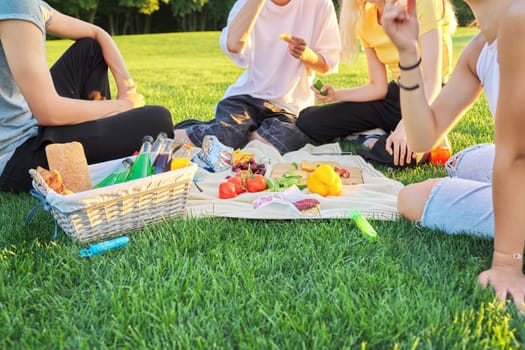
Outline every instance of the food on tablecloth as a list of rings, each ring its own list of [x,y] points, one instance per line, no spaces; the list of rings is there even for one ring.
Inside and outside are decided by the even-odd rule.
[[[301,189],[306,188],[306,185],[300,183],[303,179],[302,175],[297,174],[293,172],[285,172],[281,177],[277,178],[267,178],[266,180],[267,184],[267,188],[271,191],[275,192],[279,192],[285,190],[290,187],[294,185]]]
[[[72,142],[61,144],[56,143],[47,145],[45,150],[49,166],[49,168],[58,170],[61,176],[66,188],[74,192],[80,192],[86,190],[91,189],[92,185],[87,162],[82,143],[74,141]]]
[[[250,170],[252,173],[257,174],[265,175],[266,171],[266,165],[263,163],[257,163],[253,157],[245,161],[235,162],[232,167],[232,172],[236,173],[243,170]]]
[[[252,205],[254,209],[258,209],[274,203],[284,204],[293,207],[299,214],[320,214],[320,209],[321,203],[315,198],[307,197],[297,186],[294,185],[282,192],[269,194],[261,196],[254,200]]]
[[[310,192],[318,194],[322,196],[336,196],[340,194],[342,190],[342,183],[341,178],[331,165],[325,164],[321,164],[308,176],[307,181],[307,187]]]
[[[344,168],[341,168],[337,166],[334,166],[334,169],[338,175],[342,178],[350,178],[351,174],[350,171]]]
[[[304,214],[308,214],[319,213],[320,211],[320,203],[317,199],[313,198],[307,198],[299,200],[292,202],[292,203],[300,212]]]
[[[237,195],[235,184],[231,182],[227,181],[220,184],[219,183],[218,194],[219,198],[223,199],[227,199],[236,197]]]
[[[266,190],[267,186],[266,179],[263,175],[259,174],[255,174],[248,170],[241,170],[233,176],[227,177],[227,181],[224,182],[219,185],[219,198],[232,198],[247,191],[250,192],[260,192]],[[232,184],[233,186],[233,190],[235,194],[232,193]],[[230,183],[227,185],[222,185],[225,183]]]
[[[288,41],[292,39],[291,33],[290,35],[288,32],[285,32],[279,35],[279,37],[280,40]]]
[[[233,148],[223,145],[214,135],[206,135],[203,139],[201,150],[192,159],[197,165],[207,171],[216,173],[231,169],[234,151]]]
[[[72,191],[67,189],[65,186],[61,176],[58,170],[54,169],[48,170],[40,166],[37,166],[36,170],[41,177],[47,185],[57,193],[65,195],[74,193]]]
[[[250,192],[260,192],[266,190],[267,186],[265,177],[263,175],[259,174],[252,174],[248,173],[245,178],[246,189]]]
[[[227,179],[229,180],[226,181],[233,183],[235,186],[236,191],[237,195],[241,194],[245,192],[246,192],[246,186],[245,182],[240,174],[242,173],[238,173],[238,174]]]
[[[249,160],[254,158],[254,154],[250,152],[244,152],[239,149],[236,149],[233,153],[232,160],[232,164],[234,164],[234,165],[241,162],[248,162]]]
[[[272,165],[271,175],[269,176],[272,180],[276,179],[279,180],[286,176],[292,176],[299,177],[296,183],[299,185],[305,185],[307,177],[321,164],[327,164],[333,166],[334,170],[340,175],[343,185],[350,185],[363,184],[362,170],[356,167],[346,167],[337,162],[331,161],[318,160],[316,161],[304,160],[290,163],[277,163]]]

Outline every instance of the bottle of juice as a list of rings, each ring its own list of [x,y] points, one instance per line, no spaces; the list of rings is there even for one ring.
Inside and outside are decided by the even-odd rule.
[[[154,162],[157,156],[164,146],[165,141],[167,138],[167,134],[164,132],[160,132],[155,140],[152,145],[151,150],[151,161]]]
[[[320,91],[321,89],[324,85],[322,81],[318,78],[315,78],[313,82],[313,86],[318,90],[319,90],[321,95],[323,96],[327,96],[328,95],[328,91]]]
[[[150,135],[146,135],[143,139],[142,145],[133,165],[129,173],[127,180],[132,180],[142,178],[153,174],[151,163],[151,150],[153,139]]]
[[[100,182],[93,187],[98,188],[107,186],[124,182],[127,180],[130,170],[134,162],[131,158],[126,158],[107,176]]]
[[[451,156],[452,154],[452,149],[449,141],[447,135],[446,135],[441,139],[440,143],[431,150],[430,155],[431,160],[434,165],[444,165]]]
[[[181,146],[172,153],[172,155],[170,163],[170,170],[173,170],[185,167],[189,165],[190,165],[190,161],[192,156],[193,151],[192,150],[193,146],[186,144],[182,144]]]
[[[162,144],[153,162],[154,174],[158,174],[169,170],[169,163],[171,152],[172,145],[173,139],[166,138]]]

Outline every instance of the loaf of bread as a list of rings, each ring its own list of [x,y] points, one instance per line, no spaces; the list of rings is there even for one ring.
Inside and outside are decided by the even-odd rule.
[[[72,142],[61,144],[51,144],[46,146],[46,154],[50,170],[51,169],[56,169],[60,174],[66,188],[74,192],[80,192],[86,190],[91,189],[92,185],[85,153],[81,142]]]

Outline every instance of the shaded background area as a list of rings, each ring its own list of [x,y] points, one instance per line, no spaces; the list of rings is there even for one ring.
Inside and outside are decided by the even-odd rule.
[[[96,24],[104,28],[112,35],[139,34],[173,32],[214,31],[223,29],[226,22],[228,14],[235,0],[115,0],[111,1],[97,0],[70,0],[66,2],[62,0],[46,0],[50,5],[61,12]],[[468,6],[461,0],[453,0],[459,25],[466,26],[473,22],[474,18]],[[333,0],[337,10],[340,0]]]

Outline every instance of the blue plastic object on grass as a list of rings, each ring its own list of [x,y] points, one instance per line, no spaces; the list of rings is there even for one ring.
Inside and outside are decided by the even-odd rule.
[[[106,241],[89,246],[87,249],[80,250],[80,255],[86,258],[103,253],[107,251],[119,248],[130,242],[129,237],[125,236],[120,237],[116,238]]]

